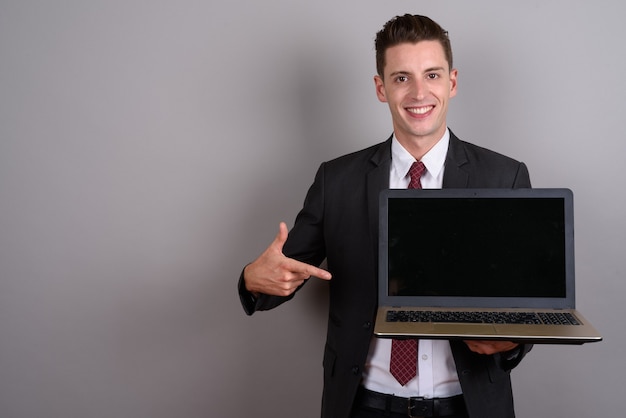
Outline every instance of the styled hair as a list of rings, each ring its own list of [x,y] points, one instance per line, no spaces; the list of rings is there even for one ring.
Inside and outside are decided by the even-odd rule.
[[[385,24],[382,29],[376,35],[375,41],[376,59],[376,65],[378,76],[383,77],[385,62],[385,53],[388,48],[404,43],[417,43],[421,41],[437,41],[442,45],[446,59],[449,65],[449,69],[453,68],[452,50],[448,34],[441,26],[426,16],[406,14],[402,16],[396,16]]]

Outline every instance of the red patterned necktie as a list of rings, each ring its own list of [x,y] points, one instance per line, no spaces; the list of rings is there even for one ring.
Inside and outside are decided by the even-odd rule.
[[[397,339],[392,339],[392,345],[390,363],[390,372],[402,386],[403,386],[416,376],[417,372],[417,340],[413,339],[407,339],[403,340]],[[420,179],[425,170],[424,164],[420,161],[415,161],[408,172],[410,179],[408,189],[420,189],[422,188]]]
[[[421,177],[426,170],[425,165],[421,161],[417,161],[413,163],[408,172],[408,174],[410,177],[410,181],[407,189],[422,189],[421,181]]]

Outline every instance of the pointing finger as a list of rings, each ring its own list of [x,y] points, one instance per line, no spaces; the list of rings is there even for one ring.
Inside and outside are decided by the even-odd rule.
[[[293,273],[299,273],[308,278],[308,277],[313,276],[325,280],[330,280],[332,276],[331,276],[330,272],[312,265],[295,260],[292,259],[289,268]]]

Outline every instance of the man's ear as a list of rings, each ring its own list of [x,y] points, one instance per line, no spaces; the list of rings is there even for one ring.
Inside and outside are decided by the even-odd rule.
[[[453,68],[450,72],[450,97],[454,97],[456,95],[457,91],[457,84],[458,70]]]
[[[384,103],[388,102],[387,101],[385,89],[383,80],[381,76],[375,74],[374,79],[376,93],[378,100]]]

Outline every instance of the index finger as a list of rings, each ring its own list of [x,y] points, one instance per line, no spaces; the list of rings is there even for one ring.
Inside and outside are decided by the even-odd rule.
[[[325,280],[329,280],[333,277],[328,271],[300,261],[294,259],[290,259],[289,270],[295,273],[299,273],[308,276],[313,276]]]

